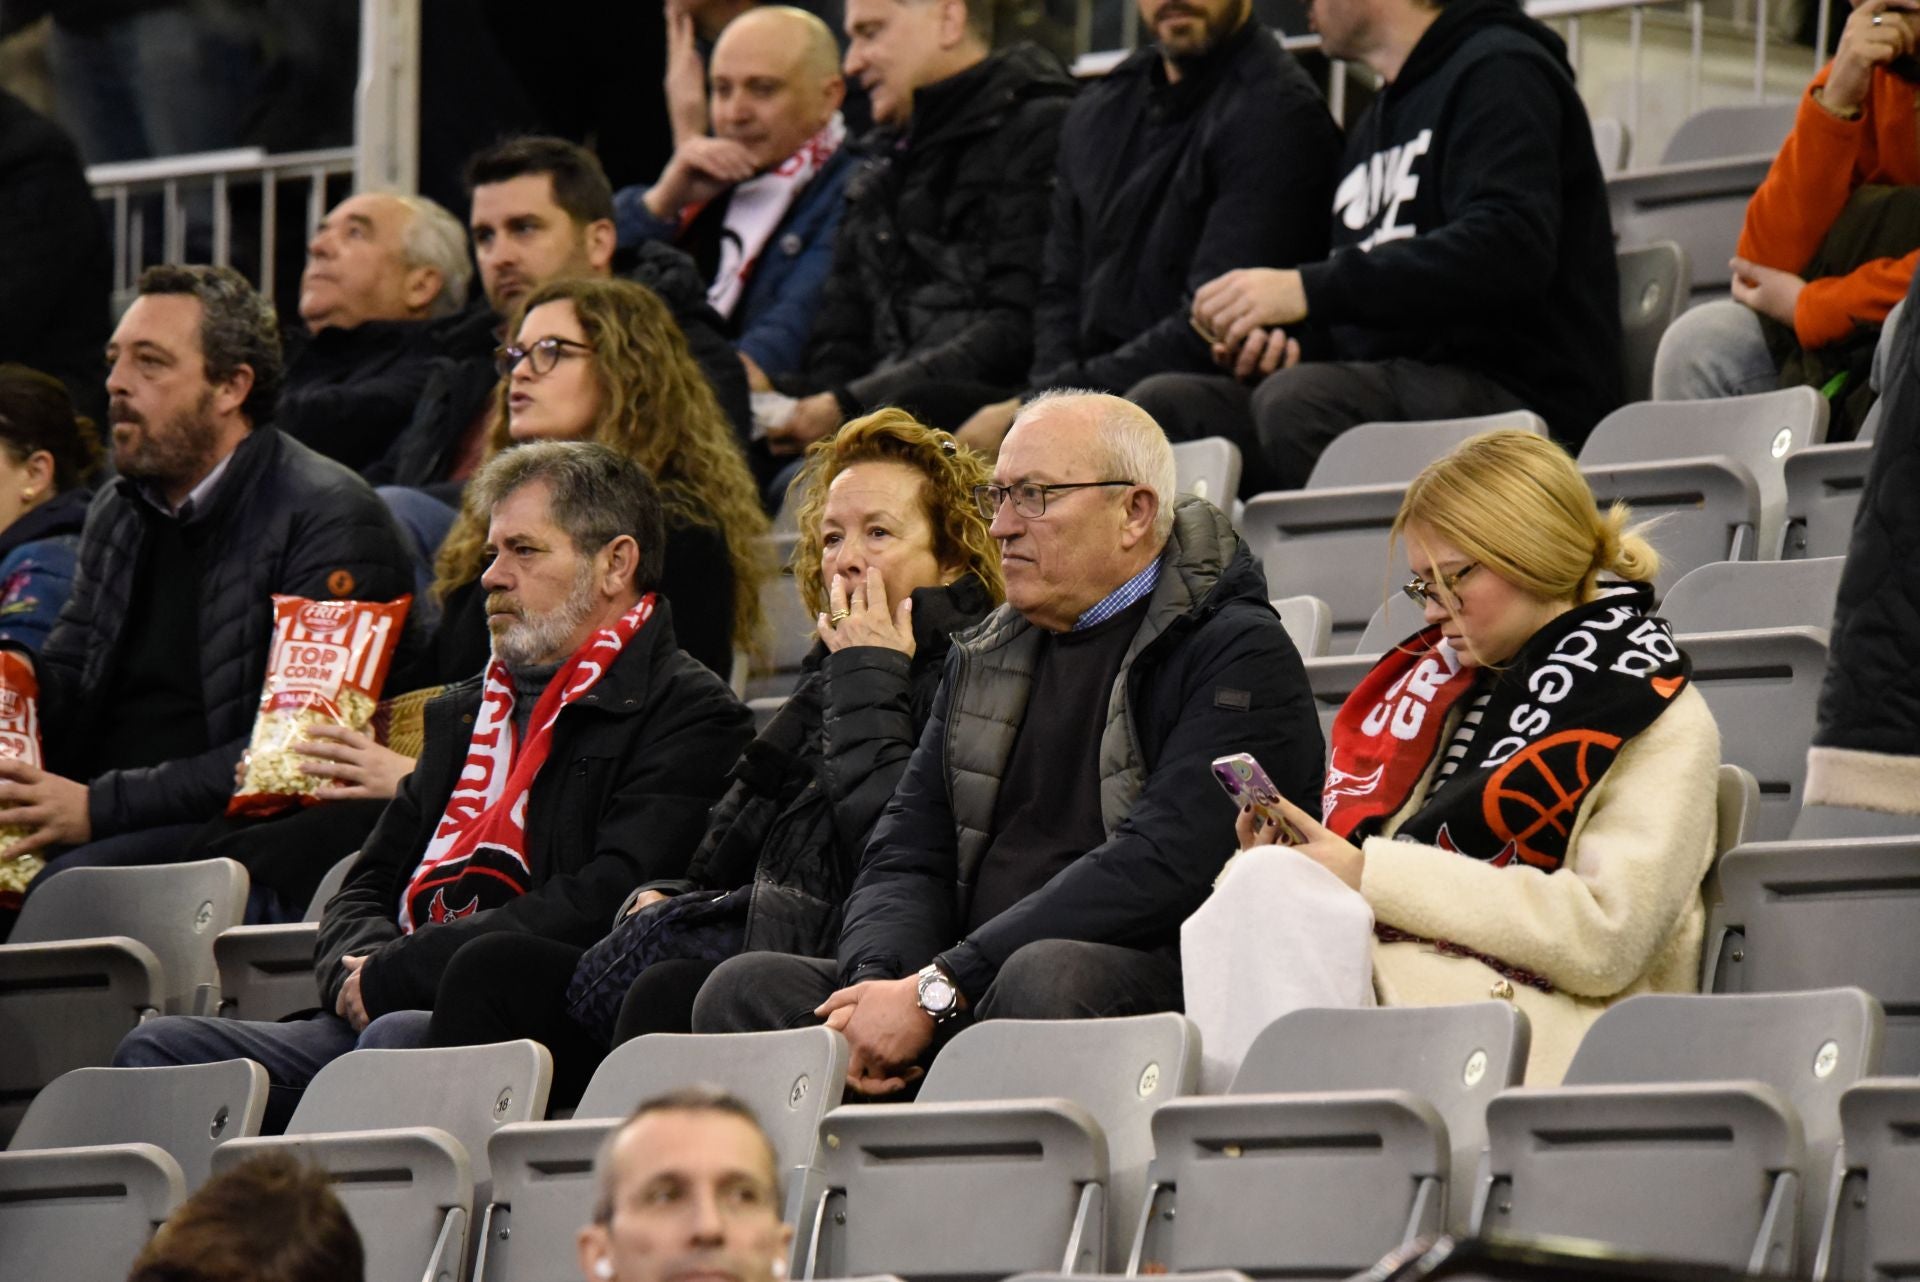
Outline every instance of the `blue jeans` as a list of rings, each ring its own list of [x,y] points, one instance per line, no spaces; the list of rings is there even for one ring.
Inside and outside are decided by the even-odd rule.
[[[271,1085],[262,1133],[282,1133],[304,1089],[325,1064],[355,1049],[410,1049],[426,1046],[430,1011],[401,1011],[382,1015],[357,1034],[344,1019],[324,1011],[282,1022],[249,1021],[197,1016],[165,1016],[139,1025],[125,1036],[113,1056],[114,1067],[150,1067],[208,1063],[243,1058],[263,1064]]]

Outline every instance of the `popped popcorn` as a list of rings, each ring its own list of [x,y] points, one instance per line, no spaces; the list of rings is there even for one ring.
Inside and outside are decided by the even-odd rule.
[[[35,767],[42,764],[37,711],[37,683],[31,665],[14,651],[0,651],[0,757],[22,760]],[[30,829],[0,824],[0,906],[15,907],[26,887],[45,865],[37,852],[13,857],[6,852]]]

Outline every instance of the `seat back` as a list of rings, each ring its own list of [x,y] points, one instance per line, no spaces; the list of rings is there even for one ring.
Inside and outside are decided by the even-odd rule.
[[[359,851],[344,857],[331,866],[318,884],[302,917],[302,921],[317,924],[322,920],[326,904],[340,891],[353,865],[359,857]]]
[[[1520,430],[1547,435],[1545,421],[1530,411],[1520,410],[1453,419],[1362,423],[1342,433],[1329,444],[1314,465],[1306,488],[1320,489],[1410,482],[1423,468],[1472,436],[1499,429]]]
[[[1692,681],[1705,699],[1719,727],[1723,758],[1748,769],[1757,779],[1761,802],[1749,825],[1756,840],[1781,840],[1790,834],[1803,798],[1807,755],[1829,652],[1825,628],[1790,627],[1751,631],[1681,634],[1676,641],[1692,657]]]
[[[1230,511],[1238,490],[1242,468],[1241,454],[1238,446],[1226,438],[1211,437],[1176,443],[1172,446],[1176,472],[1176,492],[1181,495],[1192,495],[1209,501],[1219,508]]]
[[[1721,561],[1695,568],[1674,584],[1661,603],[1659,612],[1677,633],[1727,632],[1799,626],[1825,629],[1831,622],[1844,558],[1834,557],[1795,561]]]
[[[1892,813],[1806,803],[1797,814],[1790,836],[1793,841],[1865,837],[1920,837],[1920,815]]]
[[[1391,593],[1369,621],[1352,653],[1361,656],[1377,656],[1383,654],[1391,647],[1426,627],[1423,608],[1413,604],[1404,592],[1396,590]]]
[[[16,945],[115,936],[131,937],[151,949],[160,964],[164,981],[164,1013],[191,1013],[198,988],[218,982],[212,942],[222,929],[241,924],[247,902],[248,878],[243,866],[227,858],[143,867],[85,867],[69,869],[50,879],[26,901],[9,942]]]
[[[1843,557],[1847,552],[1872,452],[1871,441],[1860,440],[1809,447],[1789,455],[1785,462],[1785,512],[1778,556],[1784,558]]]
[[[1331,612],[1325,601],[1309,595],[1298,595],[1273,600],[1271,604],[1280,617],[1284,627],[1302,658],[1317,658],[1327,653],[1331,635]]]
[[[1651,393],[1654,358],[1665,331],[1685,308],[1690,294],[1690,271],[1684,249],[1673,241],[1661,242],[1618,251],[1617,260],[1622,337],[1623,385],[1627,401],[1646,400]]]
[[[1662,152],[1661,165],[1672,165],[1747,156],[1771,156],[1778,152],[1792,128],[1798,103],[1791,101],[1782,103],[1748,104],[1703,108],[1683,120]]]
[[[1609,176],[1626,168],[1630,145],[1630,135],[1624,123],[1616,117],[1592,116],[1590,122],[1596,156],[1603,176]]]
[[[1724,294],[1730,280],[1729,258],[1734,254],[1745,208],[1771,166],[1771,153],[1662,164],[1656,168],[1623,172],[1606,178],[1609,212],[1619,246],[1634,246],[1669,241],[1682,247],[1691,272],[1690,291],[1696,297],[1709,290]]]
[[[0,1153],[0,1277],[12,1282],[56,1282],[67,1279],[104,1279],[124,1277],[152,1234],[186,1195],[186,1184],[174,1160],[156,1146],[146,1145]]]
[[[134,1069],[84,1068],[62,1075],[37,1094],[8,1145],[9,1151],[150,1143],[170,1155],[178,1165],[189,1189],[198,1187],[210,1175],[212,1151],[227,1139],[258,1134],[267,1098],[268,1082],[264,1068],[250,1060],[230,1060],[216,1063]]]
[[[1719,864],[1720,905],[1709,917],[1703,985],[1715,993],[1760,994],[1854,986],[1874,995],[1887,1011],[1880,1068],[1888,1072],[1920,1074],[1920,953],[1911,944],[1920,934],[1920,836],[1778,842],[1745,845],[1729,853]]]
[[[767,620],[768,651],[763,660],[755,664],[747,683],[748,699],[784,696],[791,692],[798,679],[803,661],[815,642],[815,619],[806,609],[799,595],[796,579],[789,572],[771,574],[760,588],[762,611]]]
[[[1854,1282],[1910,1276],[1920,1255],[1920,1217],[1912,1213],[1920,1203],[1920,1148],[1913,1139],[1920,1131],[1920,1084],[1909,1080],[1881,1079],[1855,1084],[1841,1099],[1843,1143],[1830,1210],[1811,1274],[1820,1281]]]

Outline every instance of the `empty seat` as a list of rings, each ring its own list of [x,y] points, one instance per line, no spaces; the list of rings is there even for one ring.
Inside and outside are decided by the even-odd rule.
[[[1703,986],[1720,993],[1767,993],[1854,986],[1873,994],[1887,1010],[1882,1066],[1889,1072],[1920,1073],[1920,951],[1913,944],[1920,936],[1920,836],[1901,838],[1803,840],[1746,844],[1728,854],[1719,864],[1720,903],[1709,916]]]
[[[761,589],[761,604],[767,620],[769,648],[763,662],[756,664],[747,683],[748,700],[789,695],[798,680],[803,661],[816,642],[816,621],[801,601],[796,582],[790,573],[771,575]]]
[[[806,1246],[803,1278],[876,1272],[993,1279],[1026,1270],[1098,1271],[1104,1259],[1121,1260],[1144,1195],[1154,1109],[1191,1089],[1199,1074],[1199,1043],[1193,1025],[1178,1014],[1098,1020],[986,1021],[962,1031],[941,1052],[912,1105],[853,1105],[834,1110],[822,1123],[821,1194],[796,1228]]]
[[[1805,803],[1796,817],[1790,836],[1792,840],[1863,837],[1920,837],[1920,815],[1891,813]]]
[[[1606,1011],[1587,1033],[1561,1087],[1506,1091],[1488,1106],[1489,1165],[1474,1204],[1474,1231],[1586,1237],[1636,1251],[1761,1273],[1796,1270],[1800,1242],[1813,1242],[1825,1196],[1824,1179],[1839,1138],[1838,1105],[1843,1090],[1878,1069],[1883,1014],[1877,1001],[1856,988],[1736,997],[1656,994],[1627,998]]]
[[[224,1172],[262,1150],[287,1151],[326,1170],[364,1242],[370,1282],[424,1278],[457,1282],[463,1271],[471,1209],[489,1196],[488,1139],[502,1126],[544,1115],[552,1060],[546,1048],[529,1040],[482,1046],[439,1049],[353,1051],[324,1066],[305,1091],[283,1137],[230,1140],[214,1153],[214,1172]]]
[[[1190,494],[1209,501],[1219,508],[1230,511],[1238,490],[1242,466],[1241,452],[1234,443],[1220,436],[1175,443],[1172,447],[1176,471],[1176,489],[1178,494]]]
[[[1816,722],[1817,702],[1828,658],[1828,635],[1825,627],[1786,627],[1763,630],[1682,634],[1675,639],[1692,659],[1692,680],[1712,710],[1720,732],[1723,757],[1751,771],[1758,783],[1761,803],[1749,826],[1758,840],[1784,840],[1792,830],[1804,793],[1807,751]]]
[[[1622,335],[1623,385],[1627,401],[1646,400],[1651,393],[1654,359],[1664,332],[1685,308],[1690,291],[1689,267],[1684,249],[1670,240],[1619,251],[1617,257]]]
[[[1596,156],[1603,176],[1610,176],[1626,168],[1630,147],[1630,135],[1624,123],[1616,117],[1592,116],[1590,122]]]
[[[1325,600],[1332,611],[1333,650],[1345,649],[1361,633],[1389,589],[1388,533],[1407,485],[1420,470],[1470,436],[1502,427],[1545,433],[1545,423],[1528,411],[1473,418],[1422,422],[1360,424],[1336,438],[1318,460],[1305,490],[1262,494],[1248,501],[1239,526],[1253,552],[1262,562],[1272,596],[1310,594]]]
[[[1387,648],[1422,630],[1425,625],[1422,611],[1403,594],[1395,590],[1376,611],[1359,637],[1354,654],[1330,654],[1308,659],[1305,666],[1324,737],[1330,742],[1334,719],[1346,699],[1378,661]]]
[[[1301,595],[1273,600],[1271,604],[1280,618],[1290,638],[1303,659],[1319,657],[1327,653],[1331,634],[1331,613],[1326,603],[1317,597]]]
[[[267,1094],[266,1071],[249,1060],[153,1069],[84,1068],[64,1075],[39,1093],[23,1119],[7,1152],[0,1154],[0,1276],[13,1281],[123,1277],[146,1239],[184,1195],[208,1176],[213,1147],[229,1138],[257,1133]]]
[[[1755,559],[1775,548],[1785,513],[1784,459],[1796,450],[1825,440],[1828,404],[1813,388],[1798,387],[1748,396],[1696,401],[1644,402],[1623,406],[1598,423],[1579,452],[1579,463],[1603,509],[1616,499],[1631,501],[1640,520],[1659,519],[1650,536],[1663,561],[1657,587],[1662,593],[1689,569],[1720,559]]]
[[[1662,152],[1662,164],[1672,165],[1746,156],[1776,155],[1792,128],[1798,107],[1796,99],[1784,102],[1707,107],[1693,113],[1679,125]]]
[[[848,1063],[848,1045],[839,1034],[823,1027],[760,1033],[712,1035],[647,1035],[617,1046],[596,1071],[571,1120],[558,1122],[531,1121],[500,1127],[488,1141],[493,1187],[481,1227],[477,1278],[487,1282],[564,1277],[575,1265],[575,1234],[585,1221],[593,1199],[592,1162],[604,1136],[646,1098],[695,1083],[718,1086],[751,1105],[772,1141],[786,1182],[790,1210],[805,1202],[822,1118],[840,1099]]]
[[[1659,612],[1677,633],[1723,632],[1795,626],[1826,628],[1831,621],[1844,558],[1836,557],[1796,561],[1726,561],[1711,563],[1690,571],[1674,585],[1661,603]]]
[[[1835,1172],[1833,1199],[1811,1273],[1816,1282],[1872,1282],[1913,1276],[1920,1261],[1920,1218],[1913,1213],[1920,1204],[1920,1148],[1913,1139],[1920,1131],[1920,1084],[1909,1080],[1876,1079],[1855,1084],[1841,1099],[1842,1150]]]
[[[1848,549],[1854,519],[1862,495],[1872,450],[1872,442],[1865,440],[1814,446],[1788,456],[1784,472],[1786,493],[1782,532],[1777,554],[1780,558],[1843,557]]]
[[[1455,1006],[1296,1011],[1278,1019],[1255,1040],[1225,1096],[1170,1100],[1155,1114],[1148,1203],[1129,1259],[1128,1274],[1234,1267],[1259,1276],[1345,1277],[1362,1271],[1394,1247],[1449,1226],[1449,1191],[1456,1187],[1454,1227],[1465,1224],[1473,1177],[1484,1142],[1483,1111],[1495,1093],[1522,1080],[1529,1040],[1525,1017],[1510,1004],[1494,1002]]]
[[[340,859],[321,880],[299,923],[235,926],[221,932],[214,940],[214,956],[219,975],[219,1015],[245,1020],[272,1021],[319,1005],[320,997],[314,969],[314,957],[320,921],[327,902],[339,891],[358,853]]]
[[[229,859],[137,868],[72,868],[50,879],[27,899],[8,944],[0,946],[0,1077],[0,1142],[8,1137],[35,1093],[67,1070],[107,1064],[121,1037],[143,1019],[159,1014],[211,1013],[218,993],[212,941],[219,932],[242,921],[249,887],[245,869]]]

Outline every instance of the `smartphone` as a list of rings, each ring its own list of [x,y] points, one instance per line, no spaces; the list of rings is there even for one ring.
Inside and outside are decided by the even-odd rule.
[[[1213,775],[1238,808],[1250,805],[1263,817],[1278,826],[1281,844],[1296,845],[1303,840],[1295,829],[1283,816],[1279,807],[1280,793],[1262,767],[1249,753],[1238,753],[1217,758],[1211,764]]]

